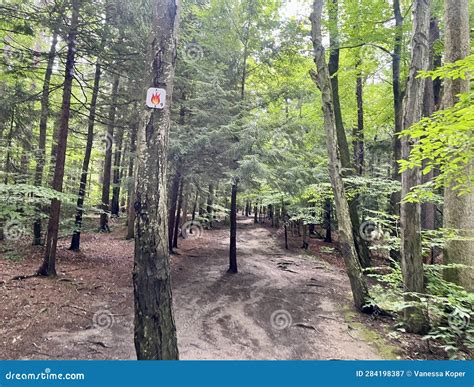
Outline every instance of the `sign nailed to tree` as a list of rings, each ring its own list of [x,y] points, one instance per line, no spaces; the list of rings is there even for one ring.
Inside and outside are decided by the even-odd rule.
[[[158,109],[162,109],[165,107],[166,101],[166,91],[165,89],[155,88],[149,88],[147,92],[146,105],[150,108]]]

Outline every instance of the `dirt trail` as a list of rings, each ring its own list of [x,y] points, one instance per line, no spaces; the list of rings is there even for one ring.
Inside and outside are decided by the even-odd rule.
[[[181,359],[380,359],[380,355],[374,347],[362,339],[360,333],[345,322],[344,315],[350,305],[348,281],[345,274],[313,256],[304,255],[300,249],[285,250],[270,229],[254,224],[250,220],[239,219],[238,252],[239,273],[235,275],[227,274],[228,256],[228,229],[204,230],[200,238],[181,241],[178,253],[172,257],[174,303],[180,353]],[[59,265],[63,272],[56,281],[35,278],[24,281],[8,281],[0,287],[2,305],[1,347],[0,358],[119,359],[135,359],[133,344],[133,299],[131,278],[133,243],[123,241],[119,235],[86,236],[82,252],[79,256],[65,251],[66,243],[61,248]],[[37,268],[40,256],[21,263],[7,263],[0,259],[0,281],[12,275]]]
[[[239,273],[235,275],[227,274],[225,270],[228,264],[228,231],[224,229],[204,232],[195,245],[184,241],[179,256],[175,258],[174,295],[180,354],[183,359],[377,359],[381,357],[372,346],[362,340],[355,329],[351,329],[344,320],[344,312],[348,307],[348,281],[346,276],[338,270],[328,268],[326,263],[308,255],[302,255],[301,250],[285,250],[269,229],[253,224],[251,220],[239,220],[238,255]]]

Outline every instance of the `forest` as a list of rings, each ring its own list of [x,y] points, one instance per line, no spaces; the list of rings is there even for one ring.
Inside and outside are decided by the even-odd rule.
[[[268,359],[435,359],[473,359],[474,349],[474,87],[470,77],[474,70],[474,3],[466,0],[4,0],[0,1],[0,359]]]

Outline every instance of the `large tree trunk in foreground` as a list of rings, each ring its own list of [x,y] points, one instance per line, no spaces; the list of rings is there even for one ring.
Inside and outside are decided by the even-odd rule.
[[[445,190],[444,215],[444,227],[457,230],[466,240],[455,239],[447,242],[444,251],[444,260],[446,264],[463,264],[468,267],[462,269],[450,269],[446,271],[445,275],[448,280],[464,286],[467,290],[474,291],[474,188],[469,192],[461,196],[449,186]],[[469,54],[470,48],[468,0],[445,0],[445,24],[446,28],[445,39],[445,59],[448,64],[464,58]],[[469,92],[469,80],[458,79],[454,80],[446,79],[444,85],[444,92],[442,104],[444,108],[452,107],[458,100],[457,95]],[[474,173],[474,161],[471,161],[470,174]]]
[[[72,86],[74,75],[74,68],[76,48],[76,40],[81,0],[72,0],[72,13],[70,30],[68,34],[68,44],[64,82],[61,112],[59,125],[57,151],[56,152],[56,162],[53,179],[52,188],[58,192],[62,192],[66,154],[70,113],[70,107]],[[61,202],[57,199],[53,199],[51,202],[47,236],[44,259],[42,264],[38,271],[38,275],[49,276],[56,276],[56,254],[59,226]]]
[[[357,309],[362,310],[364,306],[368,301],[369,297],[367,285],[362,273],[362,269],[358,258],[354,243],[352,232],[352,225],[342,177],[342,168],[339,149],[336,139],[336,127],[329,71],[325,61],[325,51],[322,44],[321,27],[321,17],[323,4],[324,0],[315,0],[313,6],[313,12],[311,16],[312,28],[312,37],[314,49],[315,62],[317,67],[317,74],[312,74],[321,92],[324,117],[324,123],[329,159],[329,166],[331,182],[333,190],[338,218],[340,236],[341,248],[351,286],[354,302]]]
[[[41,99],[41,113],[39,127],[38,152],[36,156],[36,166],[34,184],[39,187],[42,184],[45,161],[47,126],[48,119],[50,111],[49,104],[50,84],[56,53],[56,47],[58,39],[58,33],[54,30],[46,68]],[[34,234],[33,245],[40,245],[42,242],[41,236],[42,232],[42,225],[41,218],[39,215],[34,223],[33,228]],[[38,212],[40,212],[41,208],[38,208]]]
[[[402,174],[402,195],[400,224],[401,228],[401,263],[404,282],[406,292],[415,293],[424,293],[424,279],[421,234],[421,205],[417,203],[410,203],[402,201],[413,188],[421,183],[421,173],[419,168],[407,169]],[[430,0],[416,0],[414,4],[413,27],[413,32],[411,49],[412,51],[409,72],[409,76],[404,104],[403,128],[408,129],[422,118],[423,100],[425,85],[425,79],[417,78],[418,72],[428,70],[429,57]],[[425,316],[420,308],[410,307],[404,310],[407,330],[414,333],[426,333],[428,326]],[[412,146],[412,139],[406,136],[401,139],[402,159],[408,159]],[[407,301],[418,301],[418,297],[406,294]]]
[[[89,170],[89,165],[92,151],[94,132],[94,128],[96,112],[97,97],[98,97],[101,73],[101,67],[98,58],[97,60],[90,107],[89,111],[88,126],[87,139],[81,174],[80,184],[76,208],[75,228],[71,242],[70,250],[77,251],[80,249],[80,240],[84,209],[84,200],[86,191],[87,181]]]
[[[112,153],[114,133],[116,111],[119,83],[120,78],[118,74],[115,74],[113,82],[111,96],[111,100],[108,117],[108,123],[106,136],[104,141],[105,153],[102,193],[101,207],[102,211],[100,218],[100,230],[105,231],[109,230],[108,226],[110,195],[111,172],[112,166]]]
[[[164,88],[167,92],[166,105],[163,110],[146,110],[143,114],[137,140],[137,154],[135,208],[136,212],[135,235],[135,254],[133,275],[135,312],[134,341],[138,360],[178,359],[178,351],[176,331],[172,308],[172,298],[168,241],[167,176],[168,141],[171,118],[171,105],[177,47],[177,41],[179,18],[179,0],[157,0],[153,2],[154,24],[149,49],[152,56],[150,72],[147,77],[152,87]]]
[[[237,260],[236,238],[237,232],[237,182],[233,182],[232,186],[231,195],[230,221],[230,238],[229,261],[229,266],[228,273],[238,273]]]

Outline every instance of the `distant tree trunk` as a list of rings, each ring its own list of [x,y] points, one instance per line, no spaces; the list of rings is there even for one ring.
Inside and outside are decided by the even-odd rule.
[[[474,291],[474,243],[473,239],[474,221],[474,189],[462,195],[450,187],[446,187],[444,198],[444,227],[458,230],[461,238],[448,241],[444,250],[444,263],[449,264],[462,264],[467,266],[463,269],[450,269],[445,272],[446,279],[465,287],[469,291]],[[470,50],[469,19],[468,0],[445,0],[445,57],[446,63],[452,63],[469,55]],[[469,80],[459,79],[446,79],[444,85],[444,93],[442,102],[443,108],[452,107],[458,100],[458,94],[469,92]],[[474,161],[470,162],[470,173],[474,172]]]
[[[258,203],[256,203],[254,207],[254,223],[257,224],[258,222]]]
[[[71,242],[70,250],[77,251],[80,249],[80,240],[83,218],[85,193],[86,193],[87,180],[89,171],[89,166],[93,144],[95,119],[96,113],[96,107],[100,84],[101,70],[99,59],[97,59],[95,71],[94,82],[91,99],[91,102],[89,110],[88,127],[86,147],[82,166],[81,177],[76,208],[75,228],[73,234]]]
[[[138,116],[136,120],[131,126],[130,141],[130,154],[128,174],[128,193],[127,198],[128,202],[127,209],[128,207],[127,216],[127,234],[126,239],[134,239],[134,232],[135,214],[134,203],[135,199],[134,194],[134,183],[133,179],[134,173],[134,162],[136,150],[136,142],[138,122]],[[139,106],[135,106],[135,110],[137,110]]]
[[[311,74],[321,91],[324,117],[324,123],[329,159],[329,166],[331,182],[334,194],[339,227],[341,248],[351,286],[355,307],[361,311],[369,299],[369,295],[367,285],[362,273],[362,269],[357,254],[352,233],[352,227],[348,203],[346,198],[345,189],[342,178],[342,167],[336,132],[336,126],[332,94],[330,73],[325,61],[325,51],[322,43],[321,26],[321,17],[324,0],[315,0],[313,4],[313,12],[311,16],[312,28],[312,38],[314,49],[315,62],[317,67],[317,74]]]
[[[35,186],[39,187],[42,184],[45,161],[47,128],[47,123],[49,115],[49,106],[50,84],[56,53],[56,47],[58,39],[58,34],[56,30],[53,33],[51,46],[49,51],[47,64],[44,77],[41,101],[41,111],[39,127],[38,150],[36,157],[36,168],[34,182]],[[41,217],[39,214],[33,225],[34,236],[33,241],[33,245],[40,245],[42,242],[42,224]],[[41,213],[41,208],[37,208],[38,212]]]
[[[181,179],[181,175],[180,166],[178,165],[175,173],[171,187],[170,194],[169,210],[168,219],[168,245],[170,253],[174,252],[173,251],[173,240],[174,228],[176,216],[177,204],[179,191],[179,187]]]
[[[183,196],[183,201],[182,210],[183,208],[182,214],[181,221],[179,225],[180,228],[184,223],[188,222],[187,221],[188,214],[189,198],[190,194],[189,189],[189,184],[186,184],[185,190]]]
[[[209,221],[210,228],[211,226],[212,228],[213,214],[213,210],[214,192],[214,188],[212,184],[209,184],[209,192],[207,200],[207,208],[206,210]]]
[[[402,195],[400,223],[401,227],[401,263],[406,293],[424,293],[424,279],[421,234],[421,207],[419,203],[410,203],[402,201],[413,188],[421,183],[421,173],[419,168],[414,168],[402,172]],[[418,72],[428,70],[429,60],[429,50],[430,0],[415,0],[414,5],[412,51],[404,107],[403,128],[408,129],[422,118],[423,98],[425,87],[425,79],[417,78]],[[407,330],[413,333],[426,333],[429,327],[422,311],[414,306],[404,309]],[[408,159],[412,146],[412,139],[406,136],[401,139],[402,159]],[[406,301],[417,301],[416,297],[407,294]]]
[[[229,261],[229,266],[228,273],[238,273],[237,262],[237,250],[236,246],[237,224],[237,181],[233,181],[232,185],[231,196],[230,221],[230,238]]]
[[[15,107],[13,107],[11,111],[11,115],[9,132],[7,138],[7,153],[6,155],[4,171],[5,171],[4,184],[7,185],[9,180],[10,168],[11,149],[13,136],[13,131],[15,124]]]
[[[183,196],[184,184],[184,179],[181,175],[181,179],[179,187],[178,200],[176,215],[176,219],[174,224],[173,235],[172,247],[174,248],[178,248],[178,238],[181,219],[181,214],[183,203]]]
[[[120,126],[116,132],[114,144],[115,146],[114,162],[113,169],[113,185],[112,192],[111,211],[111,215],[118,217],[120,213],[120,202],[121,180],[121,165],[123,148],[123,142],[124,128]]]
[[[332,243],[331,226],[331,200],[326,198],[325,202],[324,221],[324,227],[326,231],[324,242],[328,243]]]
[[[193,204],[192,217],[192,222],[193,220],[194,222],[196,213],[199,200],[199,189],[196,185],[196,192],[195,199]]]
[[[70,113],[70,106],[72,86],[74,75],[74,70],[76,47],[76,40],[81,0],[72,0],[72,12],[70,28],[67,40],[67,51],[65,71],[62,101],[61,112],[59,124],[58,139],[56,159],[52,188],[58,192],[62,192],[66,154]],[[57,199],[51,200],[50,212],[44,258],[43,262],[37,273],[43,276],[56,276],[56,254],[59,226],[61,202]]]
[[[135,240],[135,258],[133,274],[135,311],[134,341],[138,360],[171,360],[178,359],[178,350],[175,324],[173,315],[168,242],[167,179],[168,139],[171,120],[171,108],[175,65],[177,50],[178,20],[179,4],[177,0],[157,0],[153,4],[153,29],[149,52],[152,56],[149,77],[150,86],[165,88],[167,92],[166,105],[163,110],[147,110],[143,113],[137,141],[136,193],[135,206],[136,213]]]
[[[120,77],[117,73],[114,77],[112,88],[108,118],[107,132],[105,140],[105,150],[104,169],[102,183],[102,195],[101,206],[102,212],[100,218],[100,231],[109,231],[108,222],[108,218],[110,198],[110,191],[113,143],[115,122],[116,110]]]

